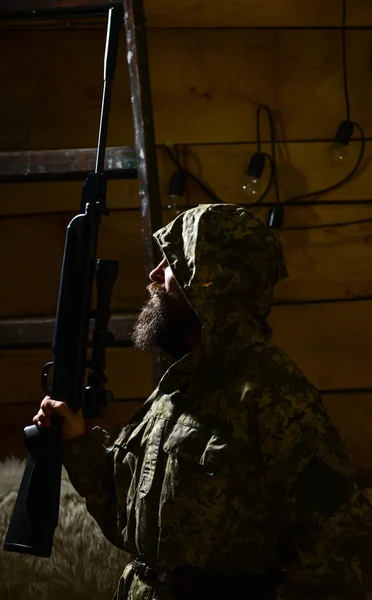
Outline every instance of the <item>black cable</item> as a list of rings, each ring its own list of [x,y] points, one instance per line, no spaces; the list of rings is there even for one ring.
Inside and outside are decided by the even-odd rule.
[[[210,147],[217,146],[239,146],[246,145],[248,146],[257,144],[257,140],[252,139],[252,140],[229,141],[217,142],[178,142],[178,145],[184,147],[202,147],[206,146]],[[332,143],[335,138],[301,138],[299,139],[276,139],[276,144],[295,144],[328,143]],[[372,138],[371,136],[365,136],[366,142],[371,142]],[[272,141],[264,139],[260,141],[263,144],[267,144]],[[357,143],[360,139],[356,138],[350,141]],[[163,144],[157,144],[158,149],[163,146]]]
[[[270,25],[266,26],[219,26],[200,25],[188,26],[171,26],[166,25],[162,26],[153,26],[149,28],[152,30],[164,30],[199,31],[216,31],[221,32],[221,30],[228,31],[232,31],[241,30],[245,32],[248,31],[315,31],[339,31],[342,27],[339,25],[318,25],[274,26]],[[349,25],[347,29],[351,31],[372,31],[372,25]],[[3,13],[0,13],[0,19],[3,19]]]
[[[261,146],[260,123],[260,114],[263,109],[266,113],[269,123],[270,139],[271,151],[271,155],[274,167],[276,163],[275,131],[273,118],[270,110],[267,105],[262,104],[258,106],[256,113],[256,120],[257,142],[257,146],[258,152],[261,152]],[[274,171],[275,173],[275,167]]]
[[[267,105],[260,105],[257,110],[257,120],[259,124],[261,110],[265,111],[268,119],[269,125],[270,134],[271,156],[270,165],[271,163],[271,179],[274,186],[275,192],[276,202],[280,202],[279,188],[277,179],[276,168],[276,148],[275,131],[273,117],[271,112]],[[263,200],[264,196],[260,198]]]
[[[292,198],[283,202],[283,204],[290,204],[300,199],[320,194],[323,194],[332,190],[336,189],[344,184],[352,178],[358,170],[365,154],[365,137],[362,128],[355,122],[352,124],[360,131],[361,137],[361,146],[359,156],[353,168],[348,175],[339,182],[322,190],[315,192],[295,197]],[[363,219],[352,221],[348,221],[336,223],[329,223],[321,225],[295,226],[286,227],[285,225],[282,229],[286,230],[301,230],[318,229],[332,227],[340,227],[365,223],[368,222],[372,222],[372,218]]]
[[[342,53],[342,63],[343,85],[345,105],[346,118],[340,125],[336,135],[335,141],[345,146],[349,143],[355,127],[359,131],[361,138],[360,153],[354,166],[348,174],[340,181],[323,189],[295,196],[284,201],[280,207],[271,209],[269,220],[269,226],[277,228],[282,228],[287,230],[314,229],[332,227],[339,227],[358,224],[372,221],[372,219],[365,219],[353,221],[320,225],[308,226],[281,227],[283,215],[283,204],[290,205],[296,201],[301,200],[322,194],[322,195],[339,188],[353,178],[360,166],[364,157],[365,151],[366,140],[364,132],[362,128],[358,123],[350,121],[350,104],[348,84],[347,56],[346,45],[346,0],[342,0],[342,25],[341,29]],[[276,223],[270,226],[270,222],[275,216],[276,210],[280,210],[280,214],[277,215]]]
[[[349,181],[355,174],[357,172],[364,157],[366,140],[364,132],[361,126],[355,122],[351,122],[353,126],[359,130],[361,137],[361,146],[359,156],[353,168],[347,176],[337,183],[317,191],[295,196],[284,201],[284,204],[289,204],[293,201],[307,198],[316,195],[324,194],[334,190],[340,187]],[[346,18],[347,0],[342,0],[342,26],[341,30],[342,38],[342,61],[343,83],[346,117],[345,121],[350,122],[350,105],[348,83],[347,56],[346,41]]]
[[[252,207],[256,206],[262,202],[269,192],[273,183],[275,190],[276,201],[282,211],[282,205],[286,204],[290,205],[299,200],[330,192],[340,187],[350,180],[358,170],[364,157],[366,140],[364,132],[361,126],[355,122],[351,124],[358,129],[361,137],[361,145],[358,158],[354,166],[348,174],[340,181],[335,184],[319,190],[305,194],[298,195],[288,199],[281,203],[279,193],[279,188],[276,171],[276,147],[274,123],[271,111],[267,106],[262,104],[258,106],[256,113],[256,134],[257,152],[262,155],[262,143],[260,129],[260,116],[262,109],[266,112],[269,123],[271,151],[271,156],[267,153],[263,153],[265,157],[269,160],[271,170],[268,184],[258,200],[250,205]],[[346,116],[346,121],[350,122],[350,103],[348,89],[348,82],[346,42],[346,0],[342,0],[342,59],[343,81]],[[358,220],[320,225],[315,225],[280,227],[285,230],[299,230],[318,229],[330,227],[340,227],[364,223],[368,222],[372,222],[372,218]],[[221,203],[221,199],[211,190],[198,177],[194,175],[187,169],[184,169],[188,174],[213,201]],[[178,148],[175,155],[166,145],[166,150],[173,161],[179,169],[182,169],[179,159]]]
[[[363,219],[352,221],[333,223],[324,224],[320,225],[315,225],[293,226],[286,226],[280,228],[286,230],[305,230],[314,229],[331,228],[356,225],[357,224],[361,224],[369,222],[372,222],[372,218]]]
[[[188,177],[195,181],[202,190],[216,203],[223,203],[223,200],[212,191],[200,178],[195,175],[188,169],[182,166],[179,157],[179,152],[177,146],[172,146],[172,148],[164,144],[164,148],[174,164],[176,165],[178,169],[186,172]]]
[[[269,161],[270,165],[270,174],[269,181],[265,190],[254,204],[257,205],[261,203],[270,191],[272,184],[274,184],[276,202],[279,203],[280,201],[279,189],[276,171],[276,146],[274,122],[271,112],[267,105],[262,104],[258,106],[256,113],[256,129],[257,151],[259,154],[263,154]],[[266,113],[269,124],[270,136],[271,156],[267,153],[262,153],[262,144],[260,130],[260,116],[263,109]]]
[[[273,163],[272,158],[268,153],[264,153],[264,156],[268,159],[270,166],[270,173],[269,180],[265,189],[257,201],[256,201],[245,206],[254,207],[260,204],[265,198],[268,194],[271,188],[271,186],[273,182]],[[245,205],[240,205],[243,206]]]
[[[267,190],[264,192],[268,192],[272,184],[274,184],[275,195],[276,203],[274,209],[273,207],[269,213],[267,225],[271,228],[279,228],[282,224],[284,213],[283,207],[280,201],[280,195],[276,169],[276,144],[274,122],[272,114],[267,105],[260,105],[257,110],[256,114],[257,126],[257,136],[259,145],[261,148],[260,126],[259,128],[261,110],[265,110],[269,123],[270,136],[271,154],[271,158],[270,162],[271,166],[271,171],[269,184]],[[266,194],[265,194],[255,203],[258,204],[263,200]]]
[[[187,169],[184,168],[177,157],[179,156],[178,147],[176,152],[167,146],[163,146],[172,161],[177,167],[179,169],[185,170],[190,178],[194,180],[209,197],[219,203],[223,203],[223,201],[208,188],[201,179],[196,176]],[[318,229],[330,227],[339,227],[372,222],[372,217],[364,219],[346,222],[325,224],[323,225],[313,225],[280,227],[284,230],[301,230]],[[270,180],[264,192],[261,197],[262,198],[267,194],[270,188],[271,182]],[[265,154],[269,161],[272,167],[272,156]],[[248,206],[251,207],[257,206],[257,202]],[[248,207],[246,204],[242,204],[243,207]]]
[[[359,168],[364,157],[366,140],[364,132],[361,126],[355,122],[351,122],[354,127],[359,131],[361,138],[361,144],[358,158],[354,166],[347,176],[337,183],[316,192],[295,196],[284,201],[284,204],[290,204],[298,200],[308,198],[315,195],[324,194],[334,190],[340,187],[350,180],[355,175]],[[344,93],[346,117],[345,121],[350,122],[350,104],[348,86],[348,80],[346,48],[346,0],[342,0],[342,58],[343,80]],[[333,223],[329,223],[321,225],[291,226],[281,228],[285,230],[306,230],[328,228],[343,227],[372,222],[372,217],[358,220]]]
[[[173,148],[174,154],[178,164],[179,164],[181,169],[182,168],[181,165],[180,154],[178,146],[173,146]]]
[[[353,122],[354,127],[355,127],[359,130],[361,137],[361,145],[359,155],[357,160],[354,166],[350,172],[343,179],[336,183],[332,185],[322,189],[304,194],[298,195],[283,201],[283,204],[290,204],[295,201],[302,199],[308,198],[313,196],[327,193],[336,189],[340,187],[350,180],[355,174],[358,170],[361,164],[364,157],[365,151],[365,137],[364,132],[361,126],[357,123]]]
[[[261,143],[260,126],[259,113],[260,107],[263,105],[261,105],[257,108],[256,113],[256,136],[257,152],[260,153],[261,153]]]
[[[347,57],[346,46],[346,11],[347,7],[346,0],[342,0],[342,27],[341,31],[342,39],[342,60],[343,78],[344,96],[345,100],[346,118],[347,121],[350,121],[350,105],[348,85]]]

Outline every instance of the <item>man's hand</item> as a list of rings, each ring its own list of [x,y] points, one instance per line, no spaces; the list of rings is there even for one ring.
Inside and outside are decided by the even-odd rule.
[[[52,399],[47,395],[42,401],[38,412],[34,417],[32,422],[40,428],[46,428],[50,426],[51,422],[51,418],[53,414],[57,414],[61,420],[61,432],[62,440],[66,441],[81,436],[85,431],[85,423],[80,410],[76,413],[69,408],[64,402],[60,402]]]

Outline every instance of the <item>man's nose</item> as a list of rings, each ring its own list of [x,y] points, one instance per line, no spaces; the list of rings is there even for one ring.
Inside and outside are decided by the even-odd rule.
[[[149,277],[151,281],[161,284],[163,284],[165,280],[164,274],[164,270],[166,265],[166,259],[164,259],[154,270],[150,272]]]

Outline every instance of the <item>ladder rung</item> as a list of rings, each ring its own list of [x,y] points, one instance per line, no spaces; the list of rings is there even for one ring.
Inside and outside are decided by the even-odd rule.
[[[4,183],[34,181],[83,180],[89,171],[95,171],[96,148],[81,149],[66,149],[16,152],[0,152],[0,182]],[[136,151],[131,145],[123,147],[110,147],[106,149],[105,162],[105,169],[109,179],[119,178],[128,179],[137,179]]]
[[[40,347],[51,348],[54,325],[54,319],[42,318],[31,318],[27,319],[6,319],[0,320],[0,349],[10,349]],[[131,345],[130,338],[137,315],[133,314],[127,315],[113,315],[110,320],[109,325],[109,332],[113,334],[114,338],[114,342],[109,346],[127,346]],[[95,321],[91,320],[89,332],[89,339],[92,340],[92,334]]]

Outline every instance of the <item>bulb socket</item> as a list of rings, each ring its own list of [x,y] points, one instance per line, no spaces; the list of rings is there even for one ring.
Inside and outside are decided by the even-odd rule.
[[[254,153],[251,158],[247,170],[247,175],[257,179],[261,177],[265,166],[265,155],[261,153]]]
[[[282,205],[278,203],[278,205],[272,208],[269,213],[268,221],[267,223],[269,228],[274,229],[280,229],[282,225],[284,216],[284,209]]]
[[[343,120],[340,124],[337,130],[334,140],[336,143],[345,146],[347,146],[349,143],[353,134],[354,126],[352,122],[347,120]]]
[[[184,196],[186,183],[187,174],[186,170],[179,170],[174,172],[171,179],[169,191],[169,195],[180,196]]]

